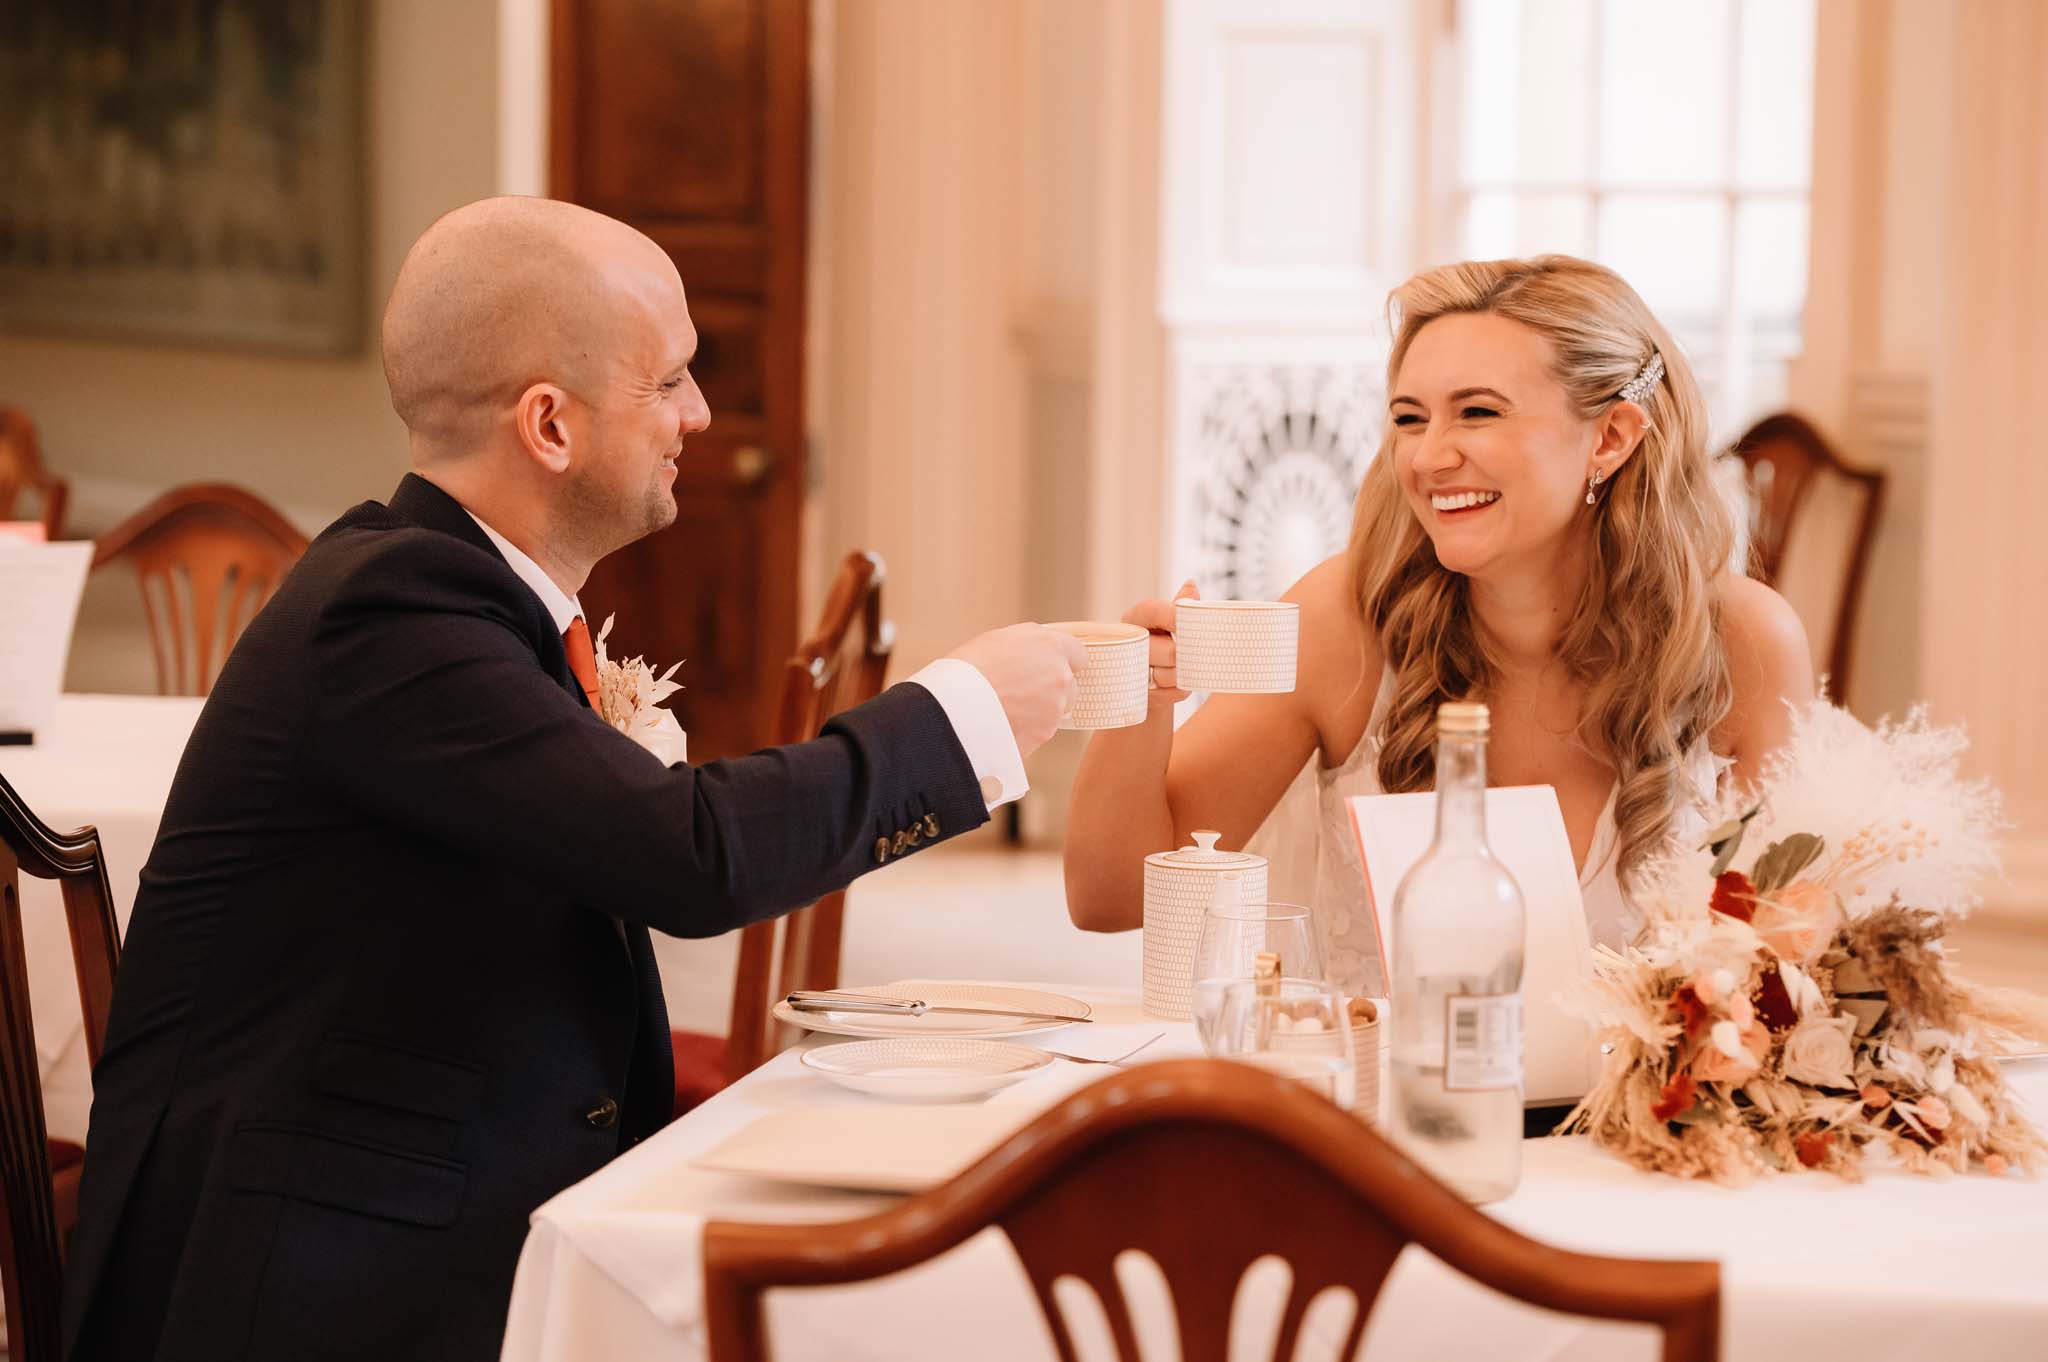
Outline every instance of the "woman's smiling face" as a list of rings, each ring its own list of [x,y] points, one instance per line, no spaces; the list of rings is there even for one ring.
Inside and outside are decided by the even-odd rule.
[[[1570,539],[1600,444],[1599,423],[1579,415],[1565,389],[1552,375],[1550,344],[1534,330],[1499,315],[1464,313],[1441,317],[1420,328],[1403,358],[1389,403],[1396,477],[1444,568],[1473,577],[1514,562],[1546,567]]]

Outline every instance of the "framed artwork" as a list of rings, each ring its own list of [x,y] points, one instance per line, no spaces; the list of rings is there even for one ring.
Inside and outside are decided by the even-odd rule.
[[[0,13],[0,241],[0,328],[88,334],[328,355],[354,353],[362,332],[362,15],[359,0],[9,0]]]

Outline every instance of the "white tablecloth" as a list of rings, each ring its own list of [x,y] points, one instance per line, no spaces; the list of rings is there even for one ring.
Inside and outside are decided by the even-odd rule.
[[[117,915],[124,931],[175,770],[203,702],[197,699],[99,695],[62,695],[53,726],[28,747],[0,747],[0,772],[45,823],[62,832],[90,823],[99,828]],[[47,1125],[50,1135],[83,1143],[91,1092],[75,978],[60,891],[55,882],[24,876],[22,887],[23,935],[29,962],[31,1005],[43,1077]]]
[[[1642,1175],[1576,1138],[1529,1141],[1520,1190],[1490,1210],[1508,1224],[1545,1241],[1593,1253],[1718,1259],[1724,1267],[1724,1357],[1899,1359],[2041,1357],[2048,1331],[2048,1180],[1876,1176],[1858,1186],[1823,1176],[1780,1177],[1739,1190]],[[768,1112],[796,1105],[829,1109],[870,1100],[832,1088],[800,1067],[792,1050],[535,1213],[515,1283],[503,1355],[507,1362],[559,1362],[592,1357],[703,1359],[700,1234],[706,1220],[823,1221],[861,1216],[890,1203],[884,1196],[799,1187],[692,1168],[691,1160]],[[871,1284],[770,1293],[770,1343],[780,1362],[975,1358],[976,1362],[1044,1362],[1055,1353],[1007,1240],[990,1230],[930,1264]],[[1656,1334],[1643,1326],[1594,1323],[1528,1309],[1476,1286],[1413,1249],[1399,1260],[1366,1333],[1365,1358],[1655,1358]],[[990,1100],[1015,1102],[1020,1120],[1106,1070],[1058,1063],[1051,1073]],[[2014,1071],[2037,1116],[2048,1109],[2048,1067]],[[1338,1313],[1314,1331],[1327,1356],[1346,1322]],[[1145,1056],[1193,1049],[1185,1028]],[[1054,1048],[1075,1043],[1080,1027],[1031,1038]],[[1104,1022],[1136,1019],[1135,1008],[1105,1008]]]

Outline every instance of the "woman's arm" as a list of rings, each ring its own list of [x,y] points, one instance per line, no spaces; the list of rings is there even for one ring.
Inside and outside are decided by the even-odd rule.
[[[1766,761],[1790,736],[1792,706],[1803,707],[1815,697],[1816,689],[1809,645],[1804,627],[1789,603],[1769,586],[1748,578],[1729,576],[1720,581],[1721,635],[1727,654],[1733,693],[1733,708],[1716,733],[1715,748],[1734,757],[1734,778],[1754,787]]]
[[[1310,756],[1348,712],[1366,661],[1341,555],[1315,568],[1282,598],[1301,605],[1296,691],[1282,695],[1215,695],[1175,734],[1171,708],[1181,692],[1157,689],[1145,724],[1093,734],[1078,773],[1068,819],[1064,871],[1071,917],[1084,930],[1115,931],[1142,925],[1143,857],[1186,844],[1195,828],[1218,829],[1224,847],[1238,849],[1256,831]],[[1152,601],[1135,606],[1125,619],[1158,630],[1172,627],[1171,603]],[[1174,657],[1171,634],[1154,634],[1155,679],[1170,686]]]

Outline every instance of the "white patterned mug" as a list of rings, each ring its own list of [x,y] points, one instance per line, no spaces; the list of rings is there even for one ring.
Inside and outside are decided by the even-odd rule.
[[[1175,603],[1176,685],[1183,690],[1217,693],[1285,693],[1295,690],[1300,607],[1292,602],[1182,599]]]
[[[1150,632],[1133,624],[1071,620],[1046,626],[1077,637],[1086,647],[1086,660],[1078,672],[1079,692],[1071,709],[1060,719],[1059,728],[1070,730],[1091,730],[1138,725],[1147,718],[1150,683],[1149,662]]]

